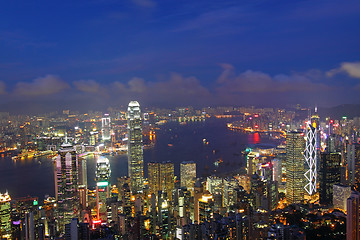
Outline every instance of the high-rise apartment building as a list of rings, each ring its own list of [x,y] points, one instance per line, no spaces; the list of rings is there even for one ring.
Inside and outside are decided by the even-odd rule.
[[[128,134],[128,170],[129,176],[131,180],[131,190],[132,194],[137,194],[142,192],[144,184],[143,181],[143,141],[142,136],[141,115],[140,104],[136,101],[131,101],[128,106],[127,124]]]
[[[10,204],[11,198],[7,191],[5,194],[0,193],[0,239],[11,239],[11,208]]]
[[[180,186],[182,187],[186,187],[188,191],[190,191],[193,195],[195,181],[196,179],[196,163],[192,162],[182,162],[180,165]]]
[[[294,132],[288,132],[286,136],[286,199],[289,204],[296,203],[300,203],[304,198],[304,158],[303,153],[305,148],[305,144],[304,135],[302,132],[298,132],[292,131]]]
[[[340,184],[340,169],[341,157],[340,153],[327,153],[323,152],[322,154],[321,152],[320,163],[319,179],[320,185],[319,189],[320,199],[320,204],[330,204],[332,203],[333,195],[333,185],[336,184]]]
[[[55,195],[57,203],[57,210],[60,233],[64,231],[65,224],[69,223],[72,219],[78,216],[79,205],[78,184],[78,160],[75,148],[65,139],[65,143],[62,144],[55,161]]]

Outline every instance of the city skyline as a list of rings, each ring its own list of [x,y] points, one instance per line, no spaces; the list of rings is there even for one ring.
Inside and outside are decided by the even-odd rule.
[[[109,0],[68,3],[54,1],[40,4],[21,1],[3,4],[1,18],[5,24],[0,28],[0,49],[2,56],[0,63],[0,107],[7,111],[33,111],[41,109],[45,111],[55,108],[95,109],[125,104],[134,99],[148,106],[173,107],[195,103],[201,106],[244,104],[271,105],[299,104],[326,106],[349,103],[360,103],[357,97],[360,87],[359,32],[358,28],[360,5],[358,1],[304,1],[288,2],[244,1],[240,2],[224,1],[172,1],[165,3],[154,0],[137,0],[117,2]]]
[[[255,0],[201,0],[197,1],[123,0],[36,1],[16,0],[2,3],[0,10],[0,135],[0,239],[179,239],[229,239],[244,240],[267,239],[360,239],[360,29],[360,1],[325,0],[277,1]]]
[[[309,109],[298,106],[292,109],[229,107],[208,108],[201,110],[189,106],[174,109],[156,109],[152,112],[140,111],[140,104],[136,101],[130,101],[127,112],[114,108],[106,114],[102,112],[76,113],[68,110],[39,117],[15,116],[2,112],[0,116],[1,184],[0,192],[6,195],[0,202],[1,236],[43,239],[50,237],[87,239],[118,238],[146,239],[152,237],[163,239],[221,238],[242,239],[256,239],[274,237],[288,239],[295,235],[302,239],[321,239],[325,236],[334,236],[328,239],[344,239],[352,234],[359,224],[358,212],[359,166],[360,117],[343,117],[339,119],[318,116],[316,111],[309,116]],[[318,178],[313,182],[305,172],[310,169]],[[317,131],[307,130],[310,124]],[[313,185],[307,193],[309,180]],[[316,148],[319,154],[312,154]]]

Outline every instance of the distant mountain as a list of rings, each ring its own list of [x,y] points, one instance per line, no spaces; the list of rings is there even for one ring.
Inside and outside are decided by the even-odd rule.
[[[319,114],[321,118],[330,117],[334,119],[339,119],[345,116],[349,119],[351,119],[355,117],[360,117],[360,104],[344,104],[329,108],[319,108]]]

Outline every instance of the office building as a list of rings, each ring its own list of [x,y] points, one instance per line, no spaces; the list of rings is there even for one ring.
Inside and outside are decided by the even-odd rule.
[[[320,185],[319,188],[320,200],[320,204],[330,204],[332,203],[333,195],[333,185],[336,184],[340,184],[340,171],[341,155],[338,153],[327,153],[323,152],[320,156],[320,162],[319,181]]]
[[[101,130],[102,134],[102,141],[109,141],[111,138],[111,122],[109,114],[104,114],[104,117],[100,120],[102,120],[102,126]]]
[[[347,206],[346,208],[347,203],[347,199],[350,197],[351,193],[351,187],[339,184],[334,184],[333,187],[333,207],[336,209],[338,209],[345,212],[347,211]]]
[[[256,168],[260,161],[259,156],[261,155],[257,152],[253,152],[255,151],[250,150],[246,157],[247,165],[247,173],[249,177],[253,175],[256,171]]]
[[[100,220],[105,221],[107,220],[106,211],[107,213],[106,203],[106,199],[110,197],[109,181],[111,172],[109,160],[105,157],[101,156],[97,159],[96,170],[96,186],[97,208],[97,219]]]
[[[78,182],[78,160],[75,148],[71,144],[67,142],[67,136],[65,139],[65,143],[62,144],[55,161],[55,195],[57,203],[57,208],[58,220],[60,232],[64,232],[65,224],[69,223],[74,218],[78,216],[79,205]]]
[[[359,229],[360,225],[359,218],[359,204],[360,196],[359,192],[352,192],[350,196],[347,200],[347,209],[346,230],[346,239],[349,240],[359,240],[360,238],[360,234]]]
[[[144,185],[143,180],[143,141],[142,136],[141,115],[140,104],[136,101],[131,101],[128,106],[127,124],[128,134],[128,173],[131,180],[130,186],[132,194],[142,193]]]
[[[278,182],[279,185],[282,181],[282,160],[278,158],[276,158],[271,161],[272,165],[273,179],[271,180]]]
[[[313,195],[316,191],[317,177],[317,152],[318,154],[317,145],[317,135],[318,133],[316,127],[315,127],[309,122],[307,123],[306,134],[306,145],[304,155],[306,163],[305,176],[306,181],[305,185],[305,189],[306,191],[309,195]],[[316,126],[316,124],[314,121],[314,125]]]
[[[79,168],[78,190],[79,196],[80,207],[83,211],[84,208],[85,210],[88,205],[87,206],[88,192],[87,173],[87,162],[86,158],[82,158],[80,157],[78,158]]]
[[[11,199],[7,191],[5,194],[0,193],[0,238],[3,239],[11,239],[11,207],[10,203]]]
[[[357,191],[360,191],[360,144],[354,143],[350,144],[348,144],[347,149],[347,164],[348,170],[347,168],[348,176],[348,181],[349,185],[353,186]]]
[[[302,202],[304,198],[304,158],[303,154],[305,146],[304,134],[301,132],[296,132],[287,132],[286,139],[286,199],[289,204]]]
[[[192,162],[182,162],[180,165],[180,186],[182,187],[186,187],[193,195],[195,181],[196,179],[196,163]]]
[[[174,183],[174,164],[170,162],[160,163],[160,176],[161,188],[162,192],[166,192],[167,196],[167,199],[171,201],[172,199],[172,192],[174,189],[175,188]]]
[[[148,162],[148,178],[149,190],[149,194],[153,194],[157,195],[157,192],[161,190],[160,179],[160,170],[159,163],[150,162],[149,164]]]
[[[171,200],[172,198],[172,192],[175,188],[174,183],[174,164],[170,162],[165,162],[163,163],[148,163],[148,174],[149,186],[150,194],[155,193],[153,194],[157,195],[158,191],[163,191],[161,192],[166,193],[167,199],[167,200]]]

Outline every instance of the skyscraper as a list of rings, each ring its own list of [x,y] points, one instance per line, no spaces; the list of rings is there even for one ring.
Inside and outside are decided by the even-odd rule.
[[[8,193],[9,192],[3,193],[5,194],[0,193],[0,239],[11,239],[11,208],[10,203],[11,199]]]
[[[352,187],[339,184],[334,184],[333,187],[333,205],[334,209],[339,209],[342,211],[346,212],[347,210],[347,199],[350,197],[351,193],[351,188]]]
[[[149,164],[148,162],[148,173],[149,191],[150,189],[149,193],[152,194],[152,193],[156,195],[157,195],[158,191],[162,190],[161,189],[160,180],[160,170],[159,163],[150,162]]]
[[[306,163],[305,175],[306,181],[305,185],[305,189],[309,195],[313,195],[316,191],[317,177],[317,144],[317,129],[309,122],[307,123],[306,134],[306,145],[304,155]]]
[[[79,196],[80,206],[82,210],[86,208],[87,206],[88,193],[87,174],[87,162],[86,158],[79,157],[78,160],[78,171],[79,169],[78,176],[79,174],[78,183],[78,188]]]
[[[360,196],[359,192],[352,192],[350,196],[347,200],[347,211],[346,232],[347,240],[358,240],[360,239],[359,226],[360,228],[359,215],[359,206]]]
[[[192,162],[182,162],[180,165],[180,182],[181,187],[186,187],[193,195],[195,181],[196,179],[196,163]]]
[[[174,164],[170,162],[166,162],[162,163],[148,163],[148,174],[150,193],[158,194],[158,191],[166,192],[167,197],[168,201],[172,199],[172,192],[175,188],[174,183]]]
[[[298,132],[292,131],[294,132],[288,132],[286,136],[286,157],[287,155],[286,162],[286,199],[289,204],[296,203],[300,203],[304,198],[304,158],[303,153],[305,146],[304,135],[302,132]]]
[[[97,160],[96,169],[96,186],[97,208],[97,218],[106,221],[107,218],[106,213],[107,208],[106,207],[106,199],[110,197],[109,183],[110,175],[111,173],[109,160],[105,157],[100,156]]]
[[[170,162],[166,162],[161,164],[160,165],[160,175],[161,189],[162,191],[167,193],[167,198],[168,200],[172,200],[172,192],[174,189],[174,164]]]
[[[338,153],[327,153],[323,152],[322,154],[321,152],[320,164],[319,179],[320,185],[319,189],[320,199],[320,204],[331,204],[333,197],[333,185],[336,184],[340,184],[340,171],[341,155]]]
[[[131,180],[130,184],[132,194],[137,194],[142,192],[143,188],[143,141],[142,137],[141,116],[140,104],[136,101],[131,101],[128,106],[128,113],[127,117],[128,131],[128,170],[129,176]]]
[[[103,141],[107,141],[111,139],[111,122],[109,114],[104,114],[104,117],[102,119],[102,130],[101,128],[102,134],[102,139]]]
[[[57,211],[60,231],[63,232],[66,223],[69,223],[72,219],[78,215],[79,204],[78,187],[78,160],[75,148],[71,144],[67,142],[67,137],[62,145],[55,160],[55,195],[57,203]]]
[[[353,186],[357,191],[360,191],[360,144],[352,143],[347,146],[347,157],[348,177],[348,181],[349,185]]]

